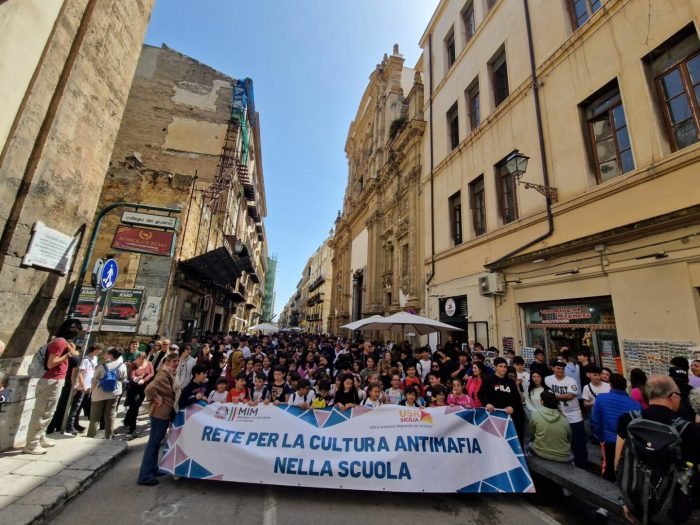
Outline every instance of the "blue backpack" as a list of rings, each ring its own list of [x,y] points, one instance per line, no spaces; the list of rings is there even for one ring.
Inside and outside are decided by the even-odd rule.
[[[105,372],[99,383],[100,388],[105,392],[111,393],[115,391],[119,383],[118,372],[117,374],[118,367],[112,369],[108,369],[107,364],[104,364]]]

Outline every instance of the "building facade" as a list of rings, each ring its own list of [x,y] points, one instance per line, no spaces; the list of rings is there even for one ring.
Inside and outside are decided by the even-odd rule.
[[[696,88],[700,82],[700,3],[629,0],[578,1],[445,0],[440,3],[421,41],[427,88],[425,111],[429,127],[423,149],[425,162],[421,182],[426,213],[424,267],[427,274],[427,314],[466,329],[462,338],[529,353],[539,345],[551,356],[562,346],[591,349],[598,363],[619,370],[635,367],[664,372],[672,355],[696,355],[700,337],[700,190],[697,178],[700,155],[700,99]]]
[[[29,0],[0,2],[0,68],[3,72],[0,79],[0,205],[0,337],[7,345],[0,368],[13,373],[22,366],[24,356],[33,354],[65,318],[68,301],[75,279],[74,270],[81,260],[86,243],[86,231],[92,219],[126,101],[153,4],[152,0],[134,3],[69,0],[46,2]]]
[[[112,162],[100,199],[100,209],[122,201],[179,210],[175,241],[171,253],[155,254],[115,249],[113,242],[117,230],[123,228],[121,210],[137,208],[121,207],[105,215],[92,257],[116,257],[122,272],[115,285],[120,288],[140,290],[143,295],[141,313],[134,333],[145,335],[157,333],[170,338],[186,340],[210,332],[244,330],[260,320],[268,255],[263,223],[266,213],[258,114],[255,110],[251,80],[234,79],[167,47],[144,46],[114,149]],[[107,330],[103,337],[117,337]],[[167,214],[143,209],[144,213]]]
[[[423,117],[423,86],[420,60],[415,69],[405,67],[403,57],[395,44],[392,55],[385,57],[372,73],[355,118],[350,127],[345,149],[348,160],[348,178],[342,212],[336,221],[334,237],[331,244],[333,252],[333,282],[328,330],[339,334],[341,326],[355,320],[378,314],[383,315],[405,310],[420,313],[423,305],[424,283],[422,268],[423,254],[422,201],[419,196],[422,165],[421,142],[425,125]]]
[[[300,287],[301,295],[299,326],[306,331],[313,333],[328,333],[328,319],[330,312],[330,300],[333,283],[332,268],[332,250],[330,246],[332,237],[328,237],[324,242],[309,259],[304,269]]]

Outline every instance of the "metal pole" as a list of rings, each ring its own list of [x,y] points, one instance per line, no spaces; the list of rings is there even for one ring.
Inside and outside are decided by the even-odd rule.
[[[67,312],[70,313],[74,308],[77,301],[79,291],[82,286],[93,251],[96,239],[103,220],[106,214],[113,209],[129,207],[139,209],[143,209],[153,211],[162,211],[170,213],[180,213],[180,208],[159,207],[137,203],[118,202],[107,206],[98,213],[96,220],[91,232],[90,238],[76,283],[72,293],[71,298]]]
[[[97,315],[102,287],[99,279],[98,278],[96,285],[95,301],[91,312],[85,341],[78,365],[78,375],[80,372],[80,367],[85,357],[89,347],[94,324],[94,320]],[[65,432],[72,403],[75,393],[75,389],[72,385],[66,405],[60,429],[61,432]]]

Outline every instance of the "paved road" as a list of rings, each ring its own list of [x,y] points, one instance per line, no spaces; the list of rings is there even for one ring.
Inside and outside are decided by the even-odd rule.
[[[145,525],[174,525],[190,523],[210,524],[315,525],[324,523],[332,525],[407,524],[437,523],[441,525],[544,524],[552,525],[558,523],[540,510],[516,496],[487,497],[462,495],[393,494],[284,487],[265,487],[258,485],[181,479],[176,481],[166,476],[157,487],[143,487],[136,485],[135,481],[146,437],[131,440],[129,453],[99,481],[65,507],[59,516],[50,521],[56,525],[85,525],[100,522],[110,525],[140,524]]]

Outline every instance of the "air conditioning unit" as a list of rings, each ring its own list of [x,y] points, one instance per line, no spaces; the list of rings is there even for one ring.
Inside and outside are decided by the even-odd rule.
[[[480,294],[484,296],[505,294],[505,286],[503,274],[499,273],[489,273],[479,278],[479,284]]]

